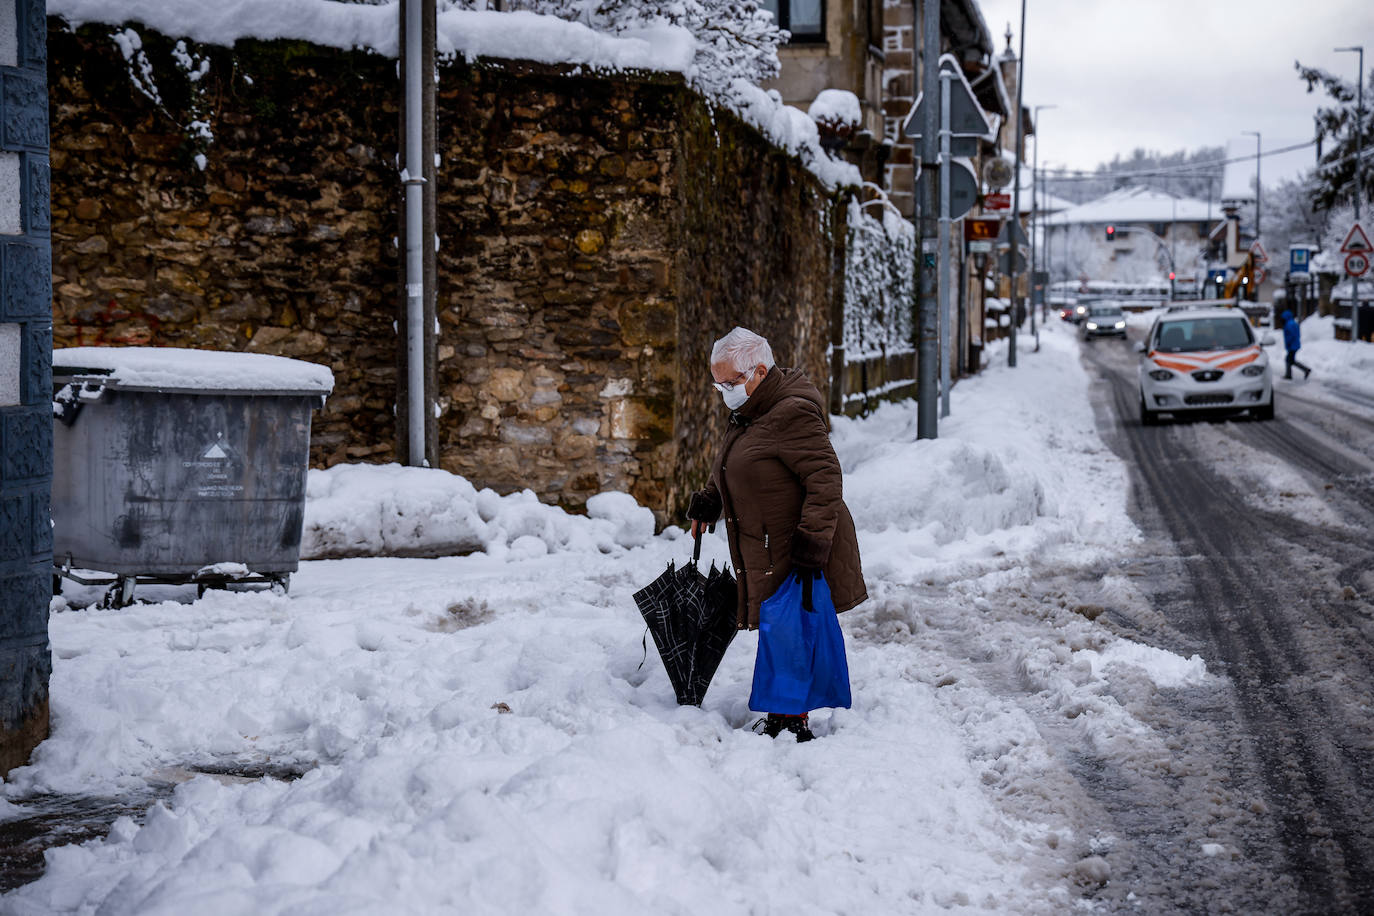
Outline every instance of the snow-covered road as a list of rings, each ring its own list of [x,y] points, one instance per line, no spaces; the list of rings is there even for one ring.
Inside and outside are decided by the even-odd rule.
[[[1154,911],[1364,912],[1374,903],[1374,824],[1369,805],[1370,773],[1374,771],[1374,572],[1369,531],[1374,530],[1374,412],[1359,403],[1371,384],[1356,368],[1374,360],[1374,347],[1330,340],[1330,318],[1305,322],[1303,357],[1316,369],[1311,380],[1277,381],[1277,420],[1202,420],[1145,428],[1137,420],[1136,356],[1126,346],[1085,348],[1106,438],[1133,470],[1132,514],[1146,535],[1145,549],[1131,556],[1125,570],[1136,575],[1149,600],[1138,608],[1112,607],[1101,622],[1120,634],[1205,658],[1216,679],[1187,691],[1138,696],[1131,710],[1167,738],[1168,752],[1147,766],[1116,756],[1084,760],[1084,784],[1118,828],[1117,860],[1130,864],[1119,885],[1100,899]],[[1188,854],[1203,841],[1213,850],[1202,864]]]
[[[689,551],[677,528],[652,537],[635,508],[613,499],[586,520],[520,498],[477,492],[434,471],[426,482],[398,471],[330,471],[311,482],[314,537],[399,546],[407,539],[475,537],[486,549],[464,557],[344,559],[303,563],[290,594],[216,593],[111,611],[70,607],[52,616],[54,735],[6,785],[4,818],[20,819],[39,796],[135,798],[151,789],[166,796],[142,815],[118,819],[106,839],[49,850],[45,877],[0,898],[3,912],[206,913],[390,912],[541,913],[1043,913],[1126,904],[1138,857],[1083,761],[1113,760],[1138,773],[1178,758],[1179,718],[1155,718],[1161,697],[1186,704],[1225,688],[1206,655],[1123,638],[1132,617],[1149,618],[1152,547],[1128,515],[1129,470],[1097,434],[1091,386],[1070,328],[1052,324],[1039,351],[1023,336],[1016,371],[995,346],[989,371],[960,383],[938,440],[916,442],[913,407],[888,405],[866,420],[837,420],[834,439],[846,472],[846,498],[857,521],[872,600],[841,617],[849,649],[855,708],[814,717],[819,740],[802,746],[753,735],[747,702],[755,636],[737,637],[702,708],[678,708],[652,647],[642,668],[641,624],[629,594]],[[1230,847],[1201,833],[1172,848],[1196,874],[1232,861]],[[197,770],[304,771],[297,780],[210,778]]]

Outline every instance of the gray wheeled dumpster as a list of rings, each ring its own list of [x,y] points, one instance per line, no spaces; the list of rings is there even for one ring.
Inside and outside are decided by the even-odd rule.
[[[137,583],[196,583],[203,588],[244,581],[273,583],[284,589],[299,560],[312,411],[322,406],[334,382],[329,368],[302,361],[259,354],[162,348],[84,347],[54,350],[54,472],[52,498],[56,587],[62,575],[86,584],[109,584],[106,605],[127,606]]]

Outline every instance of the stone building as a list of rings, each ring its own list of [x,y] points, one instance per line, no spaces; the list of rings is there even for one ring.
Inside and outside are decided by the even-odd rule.
[[[792,37],[778,52],[782,72],[765,86],[778,91],[785,103],[806,111],[821,92],[832,88],[854,93],[861,105],[861,124],[851,135],[835,139],[848,158],[860,167],[865,179],[879,184],[891,149],[885,130],[885,103],[882,0],[763,0],[762,5]]]

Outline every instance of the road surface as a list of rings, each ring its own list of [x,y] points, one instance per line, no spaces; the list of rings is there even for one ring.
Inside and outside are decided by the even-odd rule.
[[[1124,635],[1183,655],[1200,654],[1217,678],[1212,685],[1133,698],[1140,716],[1168,738],[1163,753],[1119,758],[1064,741],[1069,767],[1110,825],[1102,830],[1104,859],[1112,865],[1111,879],[1090,896],[1116,912],[1374,913],[1374,440],[1374,403],[1332,380],[1307,382],[1279,382],[1276,420],[1193,420],[1143,428],[1138,418],[1136,331],[1131,340],[1084,343],[1082,360],[1095,380],[1094,403],[1103,440],[1128,464],[1131,477],[1130,512],[1148,540],[1118,563],[1148,597],[1141,607],[1108,607],[1101,621]]]

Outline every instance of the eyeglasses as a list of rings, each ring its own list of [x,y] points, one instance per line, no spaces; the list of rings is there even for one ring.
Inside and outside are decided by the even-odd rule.
[[[713,382],[712,385],[716,390],[722,393],[726,393],[746,384],[748,379],[747,375],[741,373],[737,381],[731,382]]]

